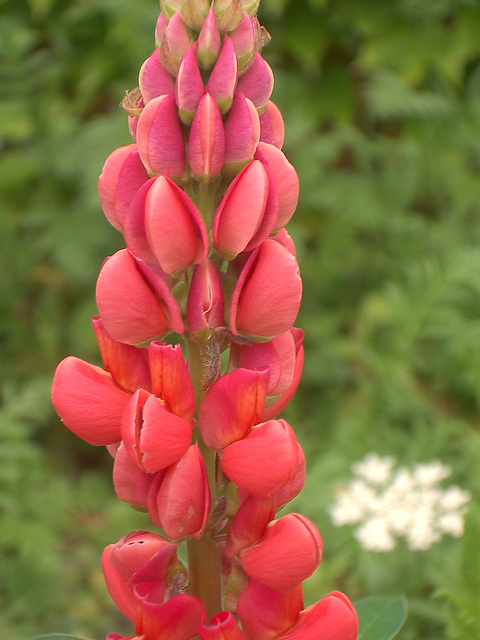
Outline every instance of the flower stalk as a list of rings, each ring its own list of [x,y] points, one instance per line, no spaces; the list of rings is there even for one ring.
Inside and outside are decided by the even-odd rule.
[[[267,37],[256,19],[259,0],[163,0],[155,31],[157,48],[139,69],[139,89],[129,93],[125,102],[133,142],[109,155],[99,180],[100,200],[107,220],[124,236],[126,246],[104,262],[95,288],[99,315],[93,322],[103,361],[103,369],[69,356],[57,368],[52,389],[53,404],[67,428],[95,446],[107,446],[113,457],[113,485],[119,498],[146,513],[161,533],[133,532],[104,551],[102,563],[108,590],[119,609],[133,622],[136,640],[192,640],[356,639],[358,622],[355,610],[346,596],[335,592],[304,610],[301,583],[319,567],[323,544],[315,525],[300,513],[277,516],[277,511],[301,491],[305,478],[305,456],[290,424],[278,417],[296,391],[303,366],[303,332],[294,326],[301,302],[302,285],[293,242],[285,228],[298,203],[298,176],[281,149],[284,135],[282,115],[271,100],[274,74],[260,52]],[[188,567],[182,565],[176,550],[186,544]],[[112,632],[106,640],[122,640]]]

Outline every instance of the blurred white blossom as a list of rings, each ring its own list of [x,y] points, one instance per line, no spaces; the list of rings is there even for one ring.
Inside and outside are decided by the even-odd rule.
[[[409,548],[413,550],[424,550],[429,548],[445,534],[460,538],[464,531],[464,516],[467,504],[471,498],[470,493],[456,486],[440,487],[440,483],[451,474],[451,469],[439,461],[417,464],[411,469],[404,467],[395,468],[396,460],[392,457],[381,457],[371,452],[363,460],[352,465],[353,477],[349,484],[340,489],[335,503],[329,510],[335,526],[356,525],[355,536],[365,549],[385,553],[395,548],[398,538],[404,538]]]

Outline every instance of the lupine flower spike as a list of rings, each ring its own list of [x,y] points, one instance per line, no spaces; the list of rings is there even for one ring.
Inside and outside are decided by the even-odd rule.
[[[99,315],[92,320],[103,364],[97,367],[70,355],[57,366],[52,389],[53,404],[66,427],[90,444],[107,447],[113,459],[113,487],[120,499],[142,511],[162,533],[135,531],[105,549],[101,562],[107,587],[116,606],[134,624],[130,637],[139,640],[356,640],[358,615],[346,595],[334,591],[305,609],[301,583],[316,570],[322,558],[322,540],[314,524],[302,514],[276,512],[300,492],[305,481],[305,456],[291,426],[280,415],[298,387],[303,365],[303,330],[294,327],[303,291],[293,242],[285,229],[297,206],[299,191],[297,174],[283,152],[284,126],[280,111],[272,101],[273,74],[261,51],[269,37],[256,18],[259,0],[160,0],[161,12],[155,27],[155,49],[139,69],[139,87],[124,99],[132,142],[109,155],[99,179],[100,202],[108,222],[124,236],[125,246],[106,259],[97,278],[96,297]],[[123,640],[113,631],[106,640]],[[187,555],[176,554],[183,544]]]

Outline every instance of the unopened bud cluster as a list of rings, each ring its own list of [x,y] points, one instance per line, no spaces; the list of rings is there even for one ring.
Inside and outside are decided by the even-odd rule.
[[[356,613],[345,595],[335,592],[304,610],[301,583],[319,566],[323,545],[314,524],[298,513],[277,517],[277,510],[299,493],[305,480],[305,458],[291,426],[278,416],[296,391],[303,365],[303,332],[293,326],[300,306],[302,286],[293,243],[285,228],[298,203],[298,175],[281,150],[284,134],[282,116],[271,100],[273,73],[260,52],[268,37],[255,18],[259,0],[162,0],[155,32],[157,48],[140,68],[139,87],[124,98],[133,142],[109,155],[99,180],[100,201],[107,220],[125,237],[126,247],[104,261],[95,289],[99,315],[92,320],[103,363],[103,369],[70,356],[58,365],[52,391],[54,406],[67,427],[90,444],[107,447],[113,457],[113,483],[118,497],[146,513],[165,535],[135,531],[104,551],[102,563],[108,588],[119,609],[135,623],[136,639],[208,640],[331,639],[355,640],[357,629]],[[177,557],[177,547],[186,542],[190,566],[184,567]]]

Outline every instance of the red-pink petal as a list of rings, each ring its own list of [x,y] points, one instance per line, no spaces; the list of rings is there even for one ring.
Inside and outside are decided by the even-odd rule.
[[[188,367],[183,356],[180,344],[173,346],[153,341],[149,346],[149,360],[152,383],[152,393],[162,399],[167,409],[188,421],[192,421],[195,411],[195,402],[193,385],[188,371]]]
[[[255,427],[242,439],[227,446],[223,453],[221,463],[222,469],[229,479],[242,489],[257,497],[270,497],[293,479],[297,471],[298,465],[298,444],[294,433],[290,426],[283,420],[273,420]]]
[[[241,92],[253,102],[257,109],[262,110],[267,104],[273,90],[274,81],[273,76],[273,72],[268,64],[258,52],[249,68],[240,78],[238,83],[237,90]]]
[[[206,228],[202,218],[196,207],[186,194],[166,176],[159,176],[151,186],[146,196],[145,207],[145,224],[147,240],[160,266],[166,273],[171,274],[194,263],[202,262],[206,259],[208,250],[208,241]]]
[[[174,94],[168,94],[151,99],[140,114],[137,126],[136,135],[138,150],[143,163],[149,172],[153,174],[163,174],[168,171],[171,176],[182,176],[185,166],[185,147],[182,128],[178,117],[178,113]]]
[[[58,414],[68,429],[90,444],[98,446],[112,444],[120,440],[120,424],[122,415],[130,395],[118,387],[110,374],[99,368],[75,357],[71,356],[64,359],[57,367],[54,377],[52,388],[52,402]]]
[[[342,592],[332,592],[313,605],[302,611],[299,616],[298,621],[280,638],[284,640],[356,640],[358,632],[358,616],[350,600]]]
[[[283,145],[285,132],[283,119],[280,111],[276,105],[271,101],[269,101],[265,110],[260,117],[260,141],[273,145],[279,149],[281,149]]]
[[[231,612],[223,611],[214,615],[209,624],[206,626],[207,618],[206,612],[203,616],[198,629],[200,640],[244,640],[243,632],[239,628],[237,622]]]
[[[205,443],[210,449],[221,450],[231,443],[244,437],[254,424],[258,423],[259,417],[263,411],[268,383],[268,371],[253,371],[245,369],[237,369],[231,373],[223,375],[213,383],[207,391],[199,409],[199,426]]]
[[[258,498],[250,494],[242,503],[238,509],[230,525],[227,536],[225,547],[225,552],[227,556],[232,557],[237,554],[243,549],[253,544],[262,537],[268,524],[275,517],[276,505],[276,500],[273,498]]]
[[[207,91],[201,99],[193,120],[189,138],[188,156],[192,173],[203,182],[207,182],[220,173],[223,165],[225,153],[225,138],[222,118],[217,104],[211,95]]]
[[[232,105],[227,117],[225,125],[225,163],[234,165],[248,162],[252,160],[260,138],[260,120],[258,114],[252,101],[247,98],[241,93],[237,92],[234,97]]]
[[[100,200],[104,213],[108,220],[117,230],[122,231],[124,222],[129,206],[138,190],[148,179],[148,174],[142,162],[136,144],[132,144],[117,148],[107,159],[98,181],[98,188]]]
[[[207,85],[207,89],[216,101],[222,114],[226,113],[229,109],[231,105],[237,81],[237,60],[233,43],[228,35],[225,35],[222,48],[217,61],[210,75]]]
[[[170,94],[174,92],[175,88],[175,83],[174,79],[161,63],[160,58],[160,50],[156,49],[142,65],[139,74],[139,84],[143,99],[145,104],[154,98],[166,94]]]
[[[205,91],[205,88],[197,60],[197,41],[187,48],[181,60],[177,73],[175,83],[175,97],[181,119],[187,125],[191,124],[196,110]]]

